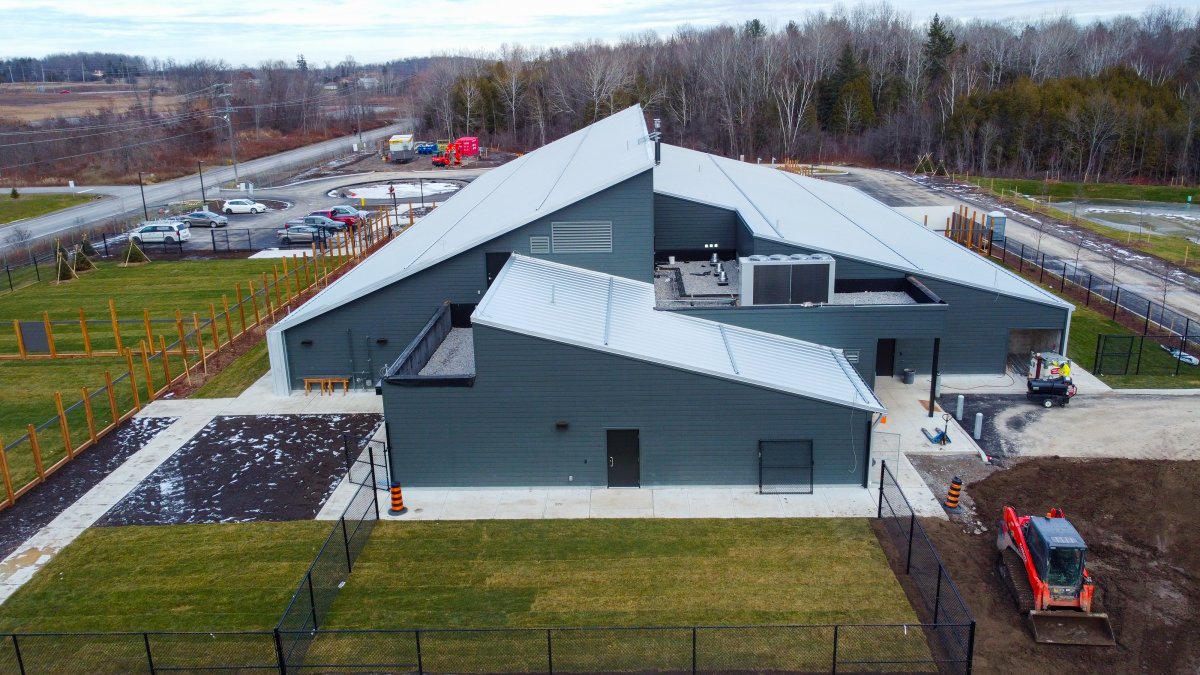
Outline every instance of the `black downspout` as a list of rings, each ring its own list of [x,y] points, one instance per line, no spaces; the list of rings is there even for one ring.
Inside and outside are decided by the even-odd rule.
[[[939,366],[940,346],[940,337],[935,337],[934,340],[930,391],[928,417],[934,417],[935,399]]]
[[[862,476],[862,487],[866,489],[869,485],[870,466],[869,465],[872,454],[873,428],[873,420],[874,414],[868,412],[866,416],[867,420],[866,427],[866,440]]]

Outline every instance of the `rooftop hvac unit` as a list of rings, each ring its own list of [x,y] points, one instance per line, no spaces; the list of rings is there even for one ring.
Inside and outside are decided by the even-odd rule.
[[[769,256],[756,255],[740,259],[740,299],[743,306],[757,305],[818,304],[829,303],[834,291],[835,261],[831,256],[824,254],[799,254],[787,255],[778,254]]]

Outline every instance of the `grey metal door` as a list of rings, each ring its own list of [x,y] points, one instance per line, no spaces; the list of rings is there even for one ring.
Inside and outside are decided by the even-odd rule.
[[[813,490],[813,445],[811,440],[763,440],[759,442],[760,494],[811,494]]]
[[[608,487],[640,487],[640,451],[639,430],[607,430],[607,439]]]

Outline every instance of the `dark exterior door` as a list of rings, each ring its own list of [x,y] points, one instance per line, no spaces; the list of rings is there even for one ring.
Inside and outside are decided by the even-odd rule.
[[[607,430],[608,487],[640,487],[640,453],[639,430]]]
[[[487,286],[491,285],[506,263],[511,255],[511,252],[485,252],[486,262]]]
[[[882,376],[891,377],[894,375],[896,343],[896,339],[879,339],[877,342],[875,376]]]

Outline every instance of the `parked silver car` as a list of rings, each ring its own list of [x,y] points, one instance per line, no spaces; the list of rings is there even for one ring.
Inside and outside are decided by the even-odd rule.
[[[229,221],[227,217],[207,210],[198,210],[177,217],[176,219],[182,221],[186,222],[191,226],[218,227],[226,227]]]

